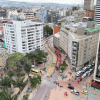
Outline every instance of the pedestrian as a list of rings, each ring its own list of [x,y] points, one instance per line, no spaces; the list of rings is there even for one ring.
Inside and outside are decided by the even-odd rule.
[[[59,84],[58,82],[58,86],[59,88]]]
[[[78,83],[79,85],[79,80]]]
[[[47,99],[47,94],[46,97]]]
[[[41,71],[40,69],[40,73],[43,73]]]
[[[95,91],[95,86],[94,89]]]

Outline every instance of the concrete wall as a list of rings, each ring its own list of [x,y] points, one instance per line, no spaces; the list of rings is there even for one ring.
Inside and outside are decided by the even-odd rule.
[[[87,27],[90,28],[94,28],[95,26],[95,21],[88,21],[87,23]]]
[[[86,28],[77,28],[77,34],[80,35],[84,35],[85,29]]]

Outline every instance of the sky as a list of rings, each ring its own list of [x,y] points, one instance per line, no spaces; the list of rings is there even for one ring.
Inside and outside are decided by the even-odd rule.
[[[9,0],[12,1],[17,1],[22,2],[20,1],[25,2],[40,3],[55,3],[68,4],[84,4],[84,0]],[[97,0],[93,0],[95,1]]]

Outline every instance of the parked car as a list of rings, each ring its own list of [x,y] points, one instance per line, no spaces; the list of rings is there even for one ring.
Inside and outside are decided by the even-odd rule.
[[[88,69],[92,68],[91,67],[91,65],[88,65]]]
[[[74,87],[69,85],[68,88],[70,89],[74,89]]]
[[[95,64],[94,60],[91,65],[94,66]]]
[[[80,78],[76,81],[78,82],[82,81],[82,78]]]
[[[83,95],[84,94],[88,94],[88,91],[84,90],[82,90]]]
[[[88,67],[85,67],[83,68],[84,72],[88,70]]]
[[[76,95],[77,95],[81,94],[79,92],[75,90],[71,90],[71,94],[72,93]]]
[[[78,77],[82,75],[83,73],[83,71],[79,71],[76,73],[76,77]]]
[[[85,78],[87,75],[85,72],[81,77],[81,78]]]

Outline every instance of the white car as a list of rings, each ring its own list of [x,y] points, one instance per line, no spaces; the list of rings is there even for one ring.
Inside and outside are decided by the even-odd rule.
[[[85,72],[88,68],[89,67],[84,67],[83,69]]]
[[[88,65],[88,68],[91,68],[91,65]]]
[[[30,66],[33,68],[36,66],[32,65]]]
[[[76,78],[77,77],[83,74],[84,72],[82,69],[80,72],[79,70],[76,74]]]
[[[85,78],[87,75],[85,72],[81,77],[81,78]]]
[[[71,90],[71,94],[72,93],[76,95],[77,95],[81,94],[79,92],[75,90]]]

